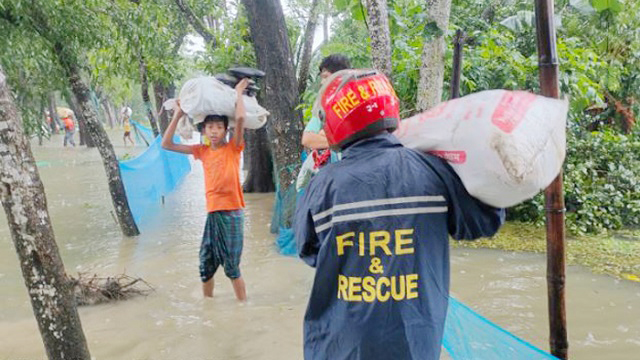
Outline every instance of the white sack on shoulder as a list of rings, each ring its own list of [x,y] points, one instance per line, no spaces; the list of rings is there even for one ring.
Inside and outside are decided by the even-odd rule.
[[[560,172],[565,157],[566,145],[565,135],[568,101],[549,98],[522,91],[488,90],[443,103],[428,111],[402,121],[394,134],[405,146],[442,157],[448,161],[460,178],[469,193],[487,204],[498,207],[509,207],[531,198],[550,184]]]

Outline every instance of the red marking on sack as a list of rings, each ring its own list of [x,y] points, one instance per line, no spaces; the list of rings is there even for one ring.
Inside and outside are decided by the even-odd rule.
[[[445,103],[441,103],[435,107],[419,115],[418,116],[418,123],[421,123],[429,119],[430,119],[438,117],[442,117],[443,114],[451,102],[443,102]]]
[[[456,164],[462,164],[466,162],[466,152],[464,151],[430,151],[429,153],[436,156],[441,158],[451,163]]]
[[[475,101],[474,102],[470,102],[466,104],[465,109],[466,110],[463,117],[461,118],[465,121],[468,121],[472,119],[477,119],[481,118],[484,110],[484,103],[483,103]]]
[[[520,124],[531,105],[536,100],[536,95],[526,92],[518,91],[516,92],[506,92],[501,99],[494,112],[492,118],[492,123],[506,133],[510,133]]]

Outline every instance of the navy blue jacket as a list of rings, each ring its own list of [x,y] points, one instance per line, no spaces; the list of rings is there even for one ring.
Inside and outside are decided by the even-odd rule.
[[[484,204],[469,195],[450,166],[440,159],[403,147],[393,135],[385,133],[355,143],[344,151],[342,161],[326,166],[313,178],[297,206],[294,227],[300,258],[317,269],[304,322],[304,357],[308,360],[336,360],[349,359],[368,360],[439,359],[449,292],[449,234],[456,239],[470,239],[494,235],[504,220],[504,211]]]

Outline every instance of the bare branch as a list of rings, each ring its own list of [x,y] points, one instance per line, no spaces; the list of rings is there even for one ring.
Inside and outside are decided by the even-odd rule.
[[[215,36],[209,30],[206,26],[201,19],[199,19],[189,6],[189,5],[184,2],[184,0],[175,0],[176,4],[187,20],[198,34],[204,38],[205,42],[215,48],[217,44]]]

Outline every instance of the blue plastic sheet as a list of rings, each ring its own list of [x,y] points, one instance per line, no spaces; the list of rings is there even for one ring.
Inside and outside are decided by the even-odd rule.
[[[488,320],[450,296],[443,343],[444,347],[453,360],[498,360],[503,359],[536,360],[558,359],[553,356],[519,338]]]
[[[191,170],[190,164],[187,155],[166,151],[161,148],[161,137],[158,136],[143,153],[133,159],[119,162],[120,168],[129,204],[135,221],[139,225],[149,219],[161,208],[163,197],[173,191]],[[144,127],[137,123],[132,121],[132,125],[136,127],[143,137],[152,139],[152,133],[150,129]],[[173,141],[178,143],[180,139],[176,136]]]
[[[294,232],[292,228],[280,227],[279,231],[276,238],[276,243],[278,247],[280,254],[285,255],[291,256],[297,254],[297,248],[294,236]]]

